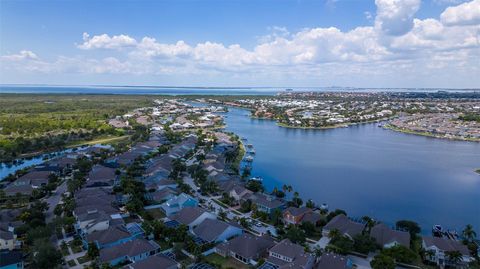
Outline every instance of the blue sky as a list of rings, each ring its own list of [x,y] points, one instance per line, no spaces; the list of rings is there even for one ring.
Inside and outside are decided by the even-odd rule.
[[[71,1],[0,1],[0,83],[17,83],[139,85],[214,86],[326,86],[333,85],[367,87],[480,87],[479,58],[480,0],[469,1],[443,0],[385,0],[249,1]]]

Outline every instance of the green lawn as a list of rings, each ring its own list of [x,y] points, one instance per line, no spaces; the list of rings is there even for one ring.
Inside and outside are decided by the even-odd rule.
[[[68,261],[67,262],[68,266],[72,267],[76,266],[76,264],[74,260],[70,260]]]
[[[154,208],[156,209],[151,209],[146,211],[155,219],[160,219],[165,217],[165,216],[164,212],[160,209],[158,208]]]
[[[83,256],[79,258],[77,258],[77,260],[79,263],[80,264],[86,263],[86,262],[90,261],[90,258],[86,255],[84,256]]]
[[[215,253],[204,257],[207,262],[212,264],[219,268],[225,269],[230,268],[247,269],[250,267],[242,263],[231,257],[225,258]]]

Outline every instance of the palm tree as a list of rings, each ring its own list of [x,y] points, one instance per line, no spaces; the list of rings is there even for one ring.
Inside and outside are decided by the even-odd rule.
[[[272,192],[273,193],[271,194],[276,196],[278,192],[277,186],[276,188],[275,186]]]
[[[462,254],[458,251],[447,251],[446,254],[450,261],[451,262],[454,264],[457,264],[462,261]]]
[[[290,192],[292,192],[293,189],[291,185],[288,185],[287,187],[287,191]]]
[[[328,237],[331,239],[332,239],[336,238],[340,236],[340,231],[337,229],[333,229],[329,231]]]
[[[467,224],[465,228],[462,233],[463,237],[469,241],[470,242],[471,242],[475,239],[477,234],[476,233],[473,229],[473,226],[471,224]]]
[[[318,246],[317,245],[314,249],[314,254],[316,258],[317,256],[317,258],[321,256],[322,256],[323,252],[321,248]]]

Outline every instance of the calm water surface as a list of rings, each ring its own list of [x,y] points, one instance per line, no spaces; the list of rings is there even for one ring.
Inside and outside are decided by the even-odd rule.
[[[380,128],[375,124],[366,124],[345,128],[325,130],[309,130],[282,128],[277,126],[274,121],[253,119],[249,118],[249,111],[231,108],[226,120],[228,130],[248,139],[248,143],[254,144],[256,154],[251,175],[263,177],[267,188],[280,187],[284,184],[292,185],[294,191],[298,191],[304,199],[311,198],[318,203],[329,203],[330,209],[339,208],[344,209],[352,216],[359,217],[367,215],[391,224],[400,219],[410,219],[419,222],[427,232],[433,224],[441,224],[445,227],[460,229],[467,223],[472,223],[478,232],[480,228],[480,176],[474,172],[475,168],[480,168],[480,143],[443,140],[399,133]]]

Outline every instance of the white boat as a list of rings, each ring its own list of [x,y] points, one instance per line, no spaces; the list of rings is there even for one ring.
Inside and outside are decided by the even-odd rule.
[[[253,177],[249,180],[257,181],[261,181],[264,179],[260,177]]]

